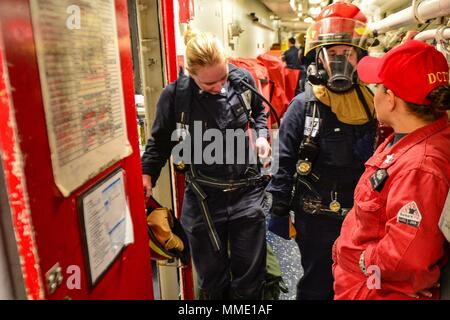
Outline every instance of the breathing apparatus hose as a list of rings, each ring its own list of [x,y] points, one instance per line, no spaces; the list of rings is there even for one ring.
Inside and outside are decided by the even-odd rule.
[[[274,116],[277,123],[278,127],[280,127],[280,119],[275,109],[271,103],[260,93],[252,86],[243,80],[241,80],[240,83],[250,90],[259,97],[267,104]]]

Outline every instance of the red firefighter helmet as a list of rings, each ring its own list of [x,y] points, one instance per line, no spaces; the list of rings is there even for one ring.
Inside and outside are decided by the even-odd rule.
[[[368,40],[373,37],[367,26],[367,17],[362,13],[358,7],[350,3],[345,3],[339,2],[326,6],[319,15],[314,23],[307,29],[305,48],[305,54],[316,48],[332,44],[342,44],[354,46],[366,50],[370,44]]]

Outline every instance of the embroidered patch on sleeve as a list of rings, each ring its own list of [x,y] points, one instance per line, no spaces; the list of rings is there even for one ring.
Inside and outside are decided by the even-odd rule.
[[[409,225],[415,227],[419,227],[422,217],[417,205],[414,201],[411,202],[403,206],[399,211],[397,215],[397,222]]]
[[[450,242],[450,189],[449,192],[440,219],[439,223],[439,227],[442,232],[448,241]]]

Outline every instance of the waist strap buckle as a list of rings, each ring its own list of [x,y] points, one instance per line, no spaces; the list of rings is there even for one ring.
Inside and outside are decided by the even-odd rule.
[[[334,211],[329,209],[325,206],[324,206],[320,200],[312,199],[304,199],[303,202],[303,211],[308,214],[320,214],[333,215],[345,217],[348,213],[350,210],[350,208],[341,208],[337,211]]]
[[[235,187],[231,186],[229,188],[223,189],[223,192],[230,192],[235,191],[239,189],[239,187]]]

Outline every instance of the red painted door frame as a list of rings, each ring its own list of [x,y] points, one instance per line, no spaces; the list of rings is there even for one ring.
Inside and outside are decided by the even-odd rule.
[[[0,56],[7,70],[3,70],[0,84],[1,99],[0,124],[2,147],[11,155],[22,156],[23,176],[17,176],[17,159],[13,161],[8,157],[6,164],[10,200],[17,196],[18,202],[12,201],[14,220],[28,297],[32,299],[153,299],[152,278],[142,182],[134,97],[132,60],[127,7],[127,0],[115,0],[115,4],[122,79],[128,138],[133,150],[132,154],[107,168],[80,187],[70,197],[63,197],[54,183],[35,45],[29,4],[29,0],[1,0],[0,5],[0,30],[3,37],[4,50]],[[125,171],[126,179],[125,184],[133,225],[134,243],[126,247],[94,288],[90,289],[88,284],[85,254],[83,247],[82,229],[76,204],[79,196],[102,179],[119,167]],[[45,287],[45,273],[56,263],[60,264],[64,278],[63,283],[54,294],[49,294]],[[70,289],[66,284],[68,266],[78,266],[81,271],[81,289]],[[9,84],[15,90],[5,91],[6,83],[3,71],[7,71]],[[16,126],[10,126],[14,114]]]
[[[175,81],[178,76],[178,70],[176,46],[175,31],[175,20],[174,1],[178,0],[162,0],[161,3],[163,35],[163,40],[165,57],[166,79],[168,83]],[[192,272],[192,265],[190,264],[182,269],[182,285],[183,291],[182,293],[185,300],[192,300],[195,298],[194,291],[194,286]],[[175,182],[175,190],[176,206],[178,214],[181,214],[184,191],[184,175],[176,173]]]
[[[2,34],[0,28],[0,153],[2,157],[5,180],[6,190],[8,197],[8,203],[12,217],[13,227],[19,253],[19,256],[27,258],[21,260],[21,271],[23,275],[25,290],[27,298],[31,300],[42,299],[44,296],[44,289],[40,275],[39,258],[36,249],[36,245],[30,213],[28,197],[24,180],[23,156],[19,149],[19,144],[17,128],[11,96],[11,89],[9,83],[9,79],[4,58],[4,49],[2,41]]]

